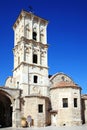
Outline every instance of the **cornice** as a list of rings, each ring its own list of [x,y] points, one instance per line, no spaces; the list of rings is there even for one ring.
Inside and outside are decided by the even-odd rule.
[[[33,44],[31,43],[38,45],[36,46],[41,46],[45,48],[48,48],[49,45],[47,44],[43,44],[42,42],[38,42],[32,39],[28,39],[23,36],[22,36],[20,40],[17,45],[21,43],[22,41],[27,44]]]
[[[56,89],[60,89],[67,88],[68,89],[69,88],[76,89],[80,89],[81,91],[81,88],[80,87],[70,86],[64,86],[60,87],[51,87],[50,90]]]
[[[31,18],[30,19],[34,18],[32,19],[37,19],[37,20],[41,22],[39,23],[44,23],[46,26],[48,23],[48,21],[40,17],[35,15],[31,12],[29,12],[22,10],[18,17],[13,26],[14,31],[22,18],[23,17],[27,16]]]
[[[49,100],[49,97],[38,94],[39,95],[35,94],[32,94],[28,96],[24,96],[23,98],[36,98],[45,99]]]
[[[17,70],[21,65],[26,65],[34,67],[38,67],[42,69],[43,68],[48,69],[49,67],[42,66],[37,64],[33,64],[27,63],[23,61],[24,62],[21,62],[16,68],[15,67],[13,71]]]

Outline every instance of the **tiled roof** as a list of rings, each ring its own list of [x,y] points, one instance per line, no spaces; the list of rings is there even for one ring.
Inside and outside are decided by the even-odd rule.
[[[81,99],[83,99],[87,100],[87,94],[85,94],[81,96]]]
[[[50,110],[50,113],[58,113],[58,110]]]
[[[55,84],[54,84],[52,88],[80,88],[78,85],[73,83],[73,82],[62,81],[60,82],[59,82]]]

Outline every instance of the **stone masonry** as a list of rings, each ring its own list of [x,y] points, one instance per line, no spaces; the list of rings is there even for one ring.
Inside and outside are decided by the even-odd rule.
[[[87,95],[81,95],[81,87],[80,87],[76,84],[74,82],[70,77],[63,73],[57,73],[52,76],[49,76],[48,71],[49,67],[48,66],[48,50],[47,35],[47,31],[48,21],[38,16],[37,16],[31,12],[28,12],[24,10],[23,9],[20,13],[13,26],[14,34],[14,46],[13,51],[14,59],[13,76],[9,76],[6,80],[5,86],[4,87],[0,87],[0,126],[3,127],[11,126],[16,127],[21,127],[21,120],[23,117],[27,119],[28,116],[30,116],[32,121],[30,126],[37,127],[42,127],[50,125],[59,126],[69,126],[82,125],[83,123],[87,124]]]

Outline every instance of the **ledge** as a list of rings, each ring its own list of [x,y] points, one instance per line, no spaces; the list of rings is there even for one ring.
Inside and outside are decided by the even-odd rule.
[[[32,95],[21,97],[24,98],[33,98],[34,97],[39,98],[48,99],[49,101],[49,97],[40,95],[38,94],[39,95],[35,94],[32,94]]]
[[[64,86],[60,87],[51,87],[50,90],[54,89],[58,89],[67,88],[78,89],[82,89],[80,87],[68,86]]]
[[[58,111],[59,110],[50,110],[50,113],[56,113],[57,115]]]
[[[20,63],[13,71],[14,71],[18,68],[23,64],[24,64],[35,67],[35,66],[41,68],[49,69],[49,67],[45,67],[37,64],[32,64],[34,63],[31,64],[23,61],[23,62]]]

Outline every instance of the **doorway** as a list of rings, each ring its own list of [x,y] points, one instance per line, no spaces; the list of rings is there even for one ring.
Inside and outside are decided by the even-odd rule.
[[[0,91],[0,128],[9,127],[13,126],[12,125],[12,112],[11,101],[6,94],[7,93],[3,93],[5,92]]]

